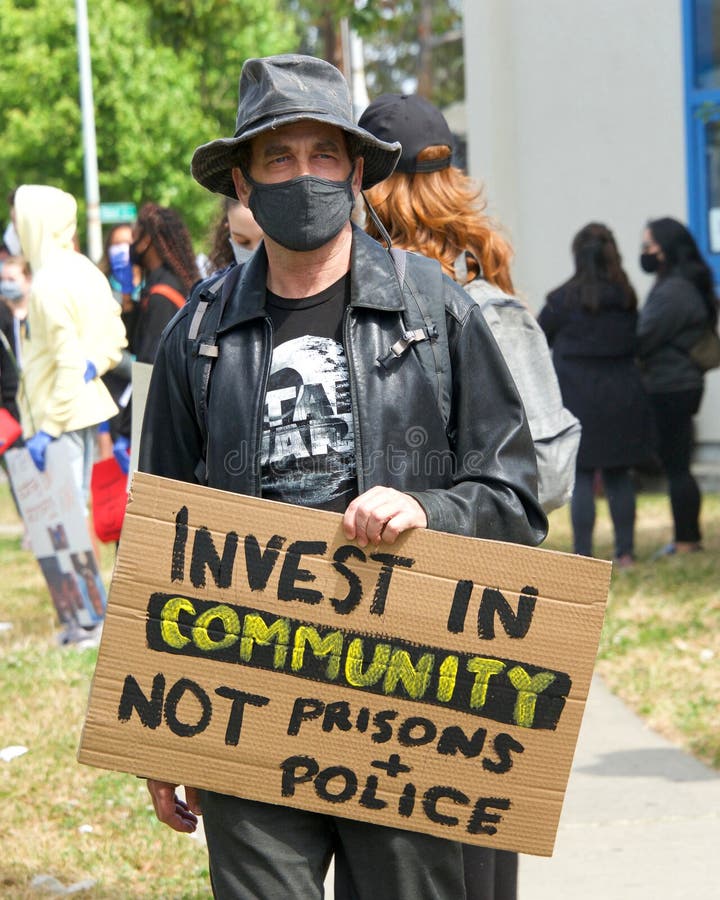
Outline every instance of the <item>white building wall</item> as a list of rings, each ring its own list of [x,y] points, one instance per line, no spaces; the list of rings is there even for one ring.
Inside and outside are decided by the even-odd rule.
[[[542,305],[545,295],[573,273],[570,246],[574,234],[589,221],[602,221],[613,230],[627,271],[642,302],[652,282],[638,267],[642,229],[646,220],[667,214],[687,222],[687,208],[681,0],[470,0],[465,0],[465,58],[469,172],[485,185],[489,211],[506,227],[515,249],[514,278],[518,291],[536,311]],[[699,437],[705,441],[720,441],[720,376],[716,371],[707,380],[706,398],[699,419]]]

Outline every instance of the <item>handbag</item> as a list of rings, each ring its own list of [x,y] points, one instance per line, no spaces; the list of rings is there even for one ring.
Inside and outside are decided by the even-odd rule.
[[[127,476],[113,456],[95,463],[92,470],[90,490],[92,501],[92,512],[94,528],[98,538],[104,543],[119,541],[127,503]]]
[[[0,456],[14,444],[14,442],[22,435],[22,428],[20,424],[10,413],[6,408],[2,407],[0,410]]]
[[[688,351],[689,357],[698,368],[703,372],[720,367],[720,337],[716,331],[712,327],[707,327],[700,338]]]

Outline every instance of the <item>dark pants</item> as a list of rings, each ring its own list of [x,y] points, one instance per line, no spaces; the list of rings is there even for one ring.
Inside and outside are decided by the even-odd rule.
[[[467,900],[516,900],[517,891],[518,854],[510,851],[498,850],[472,845],[463,845],[463,862]]]
[[[333,851],[336,855],[335,865],[345,892],[343,897],[361,900],[465,900],[461,844],[422,834],[202,791],[203,818],[209,853],[211,878],[214,896],[220,900],[322,900],[323,883]]]
[[[615,558],[634,553],[634,532],[636,505],[634,486],[629,468],[608,468],[601,470],[605,493],[607,498],[615,535]],[[592,557],[592,539],[595,522],[594,469],[578,469],[571,504],[571,515],[574,537],[574,553]]]
[[[658,445],[658,453],[667,477],[674,525],[674,541],[694,543],[701,540],[699,521],[701,496],[697,483],[690,471],[690,466],[694,440],[692,419],[699,409],[702,393],[701,389],[655,394],[650,395],[655,417]]]

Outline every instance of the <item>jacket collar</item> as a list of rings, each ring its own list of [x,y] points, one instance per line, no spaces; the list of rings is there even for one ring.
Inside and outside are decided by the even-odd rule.
[[[361,307],[387,311],[401,311],[406,308],[393,262],[387,250],[354,224],[351,254],[351,307]],[[251,258],[244,266],[238,278],[229,278],[223,287],[222,297],[223,309],[217,333],[222,333],[239,324],[265,315],[267,268],[268,262],[264,246],[262,243]]]
[[[388,250],[353,224],[353,241],[351,255],[351,306],[398,312],[406,308],[393,261]]]

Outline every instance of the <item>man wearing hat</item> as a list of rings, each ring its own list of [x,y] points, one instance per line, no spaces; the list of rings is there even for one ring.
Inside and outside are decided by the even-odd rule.
[[[536,475],[532,443],[519,396],[478,308],[451,280],[437,274],[452,389],[447,420],[442,415],[435,386],[409,344],[405,320],[407,294],[389,253],[349,221],[358,193],[391,174],[401,147],[378,139],[353,123],[349,90],[340,72],[326,62],[297,54],[246,61],[241,73],[236,133],[196,149],[191,174],[206,188],[247,204],[266,236],[247,264],[230,269],[219,281],[202,282],[163,334],[147,401],[139,468],[161,476],[342,513],[345,536],[362,547],[393,542],[402,531],[418,527],[533,544],[541,542],[548,524],[536,501]],[[431,836],[187,788],[187,803],[177,798],[174,784],[147,782],[158,818],[177,831],[193,832],[202,808],[214,895],[225,898],[310,900],[323,897],[323,880],[333,852],[356,898],[378,900],[461,900],[464,896],[460,844]],[[194,358],[205,353],[211,361],[202,371]],[[438,351],[435,330],[425,336]]]

